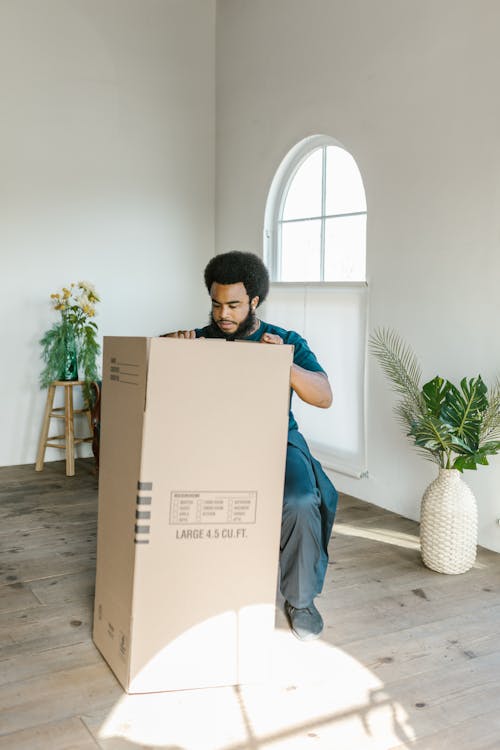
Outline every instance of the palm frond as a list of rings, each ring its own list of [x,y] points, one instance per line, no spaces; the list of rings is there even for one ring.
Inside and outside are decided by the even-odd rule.
[[[493,440],[500,440],[500,378],[495,383],[490,389],[488,395],[488,406],[484,412],[482,422],[480,434],[480,447],[486,442]]]
[[[409,428],[418,416],[423,416],[426,412],[425,404],[420,390],[421,368],[415,355],[410,348],[406,346],[398,334],[393,329],[379,328],[369,338],[369,347],[371,354],[375,356],[392,385],[393,390],[403,398],[395,409],[396,415],[404,426]]]
[[[430,461],[436,464],[442,468],[444,468],[445,464],[444,458],[445,454],[441,451],[432,451],[426,448],[422,448],[414,444],[419,455],[426,460]]]
[[[393,411],[400,426],[406,433],[410,429],[415,422],[422,418],[422,414],[421,409],[416,406],[414,401],[410,399],[402,398],[394,406]]]

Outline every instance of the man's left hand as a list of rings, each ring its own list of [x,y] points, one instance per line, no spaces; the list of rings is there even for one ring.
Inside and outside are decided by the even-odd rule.
[[[260,341],[261,343],[272,344],[283,344],[283,340],[279,335],[268,333],[264,333]]]

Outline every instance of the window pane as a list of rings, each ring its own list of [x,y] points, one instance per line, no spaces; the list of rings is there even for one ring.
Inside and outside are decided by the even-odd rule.
[[[366,215],[336,218],[325,220],[325,281],[365,281]]]
[[[326,215],[364,211],[366,211],[366,202],[364,189],[360,173],[353,157],[344,149],[334,146],[329,146],[326,150]]]
[[[278,285],[273,286],[265,304],[264,318],[286,329],[292,328],[305,337],[327,373],[334,389],[335,406],[329,409],[313,409],[294,395],[292,401],[292,410],[304,435],[315,455],[330,468],[336,468],[358,476],[366,469],[364,403],[364,373],[367,291],[365,287],[345,288],[326,286],[308,287],[300,286],[292,288]]]
[[[322,163],[322,149],[318,149],[301,164],[289,185],[282,216],[283,220],[311,217],[317,217],[321,215]]]
[[[281,281],[320,281],[320,258],[321,220],[310,220],[312,221],[296,222],[281,225]]]

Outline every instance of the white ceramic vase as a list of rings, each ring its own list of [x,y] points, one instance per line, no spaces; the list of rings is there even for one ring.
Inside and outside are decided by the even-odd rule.
[[[461,477],[461,473],[454,469],[440,469],[438,477],[428,486],[422,498],[420,523],[421,551],[423,561],[426,566],[435,571],[448,574],[464,573],[471,568],[476,558],[478,521],[477,506],[473,493]]]

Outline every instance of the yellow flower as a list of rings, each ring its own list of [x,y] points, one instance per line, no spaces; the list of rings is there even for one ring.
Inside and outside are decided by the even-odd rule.
[[[76,283],[72,282],[67,286],[63,286],[61,292],[49,294],[53,310],[72,314],[82,323],[86,317],[90,318],[95,316],[95,303],[101,301],[93,286],[89,281],[80,281]]]

